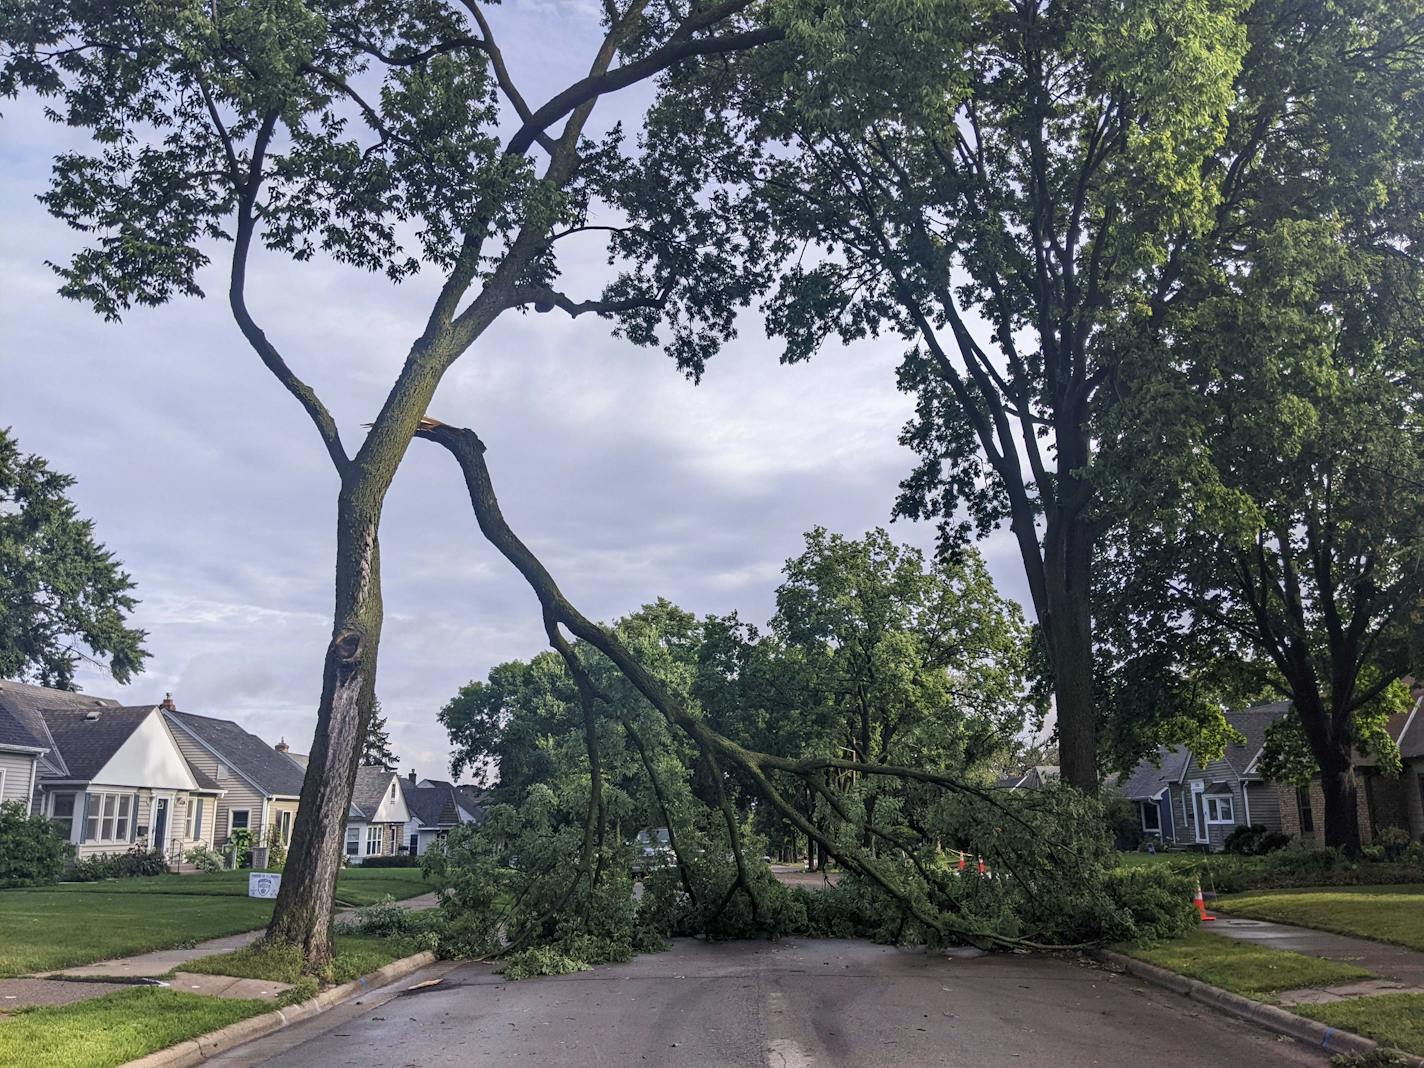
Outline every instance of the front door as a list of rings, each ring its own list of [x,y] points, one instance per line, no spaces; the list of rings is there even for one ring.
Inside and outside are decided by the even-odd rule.
[[[1204,803],[1205,782],[1196,781],[1191,784],[1191,795],[1195,828],[1195,841],[1200,844],[1210,843]]]
[[[170,798],[166,797],[155,797],[153,803],[151,842],[154,850],[166,853]]]

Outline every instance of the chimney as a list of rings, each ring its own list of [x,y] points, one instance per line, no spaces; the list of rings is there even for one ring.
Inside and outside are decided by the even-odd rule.
[[[285,740],[284,735],[274,747],[277,752],[284,753],[289,753],[289,747]]]
[[[172,712],[176,711],[176,705],[172,697],[171,693],[166,693],[164,698],[159,707],[166,711]]]
[[[417,781],[416,777],[416,773],[414,769],[411,769],[408,773],[408,780],[413,786]]]

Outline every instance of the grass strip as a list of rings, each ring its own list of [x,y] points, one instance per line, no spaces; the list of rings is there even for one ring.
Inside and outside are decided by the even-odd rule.
[[[1424,993],[1394,993],[1348,999],[1324,1004],[1292,1006],[1291,1011],[1337,1028],[1369,1037],[1385,1045],[1424,1057]]]
[[[1368,971],[1355,966],[1287,951],[1263,947],[1198,930],[1178,939],[1146,945],[1121,945],[1113,948],[1136,958],[1169,970],[1251,998],[1268,1001],[1272,993],[1284,990],[1326,987],[1374,977]]]
[[[0,1064],[40,1068],[109,1068],[267,1011],[273,1007],[264,1001],[207,997],[154,987],[136,987],[68,1005],[39,1007],[22,1010],[0,1023]]]
[[[1220,898],[1215,902],[1216,906],[1235,915],[1295,925],[1424,950],[1424,884],[1309,889],[1253,891]]]

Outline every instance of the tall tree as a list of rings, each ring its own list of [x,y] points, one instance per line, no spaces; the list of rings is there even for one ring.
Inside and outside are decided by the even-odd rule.
[[[1408,707],[1401,676],[1420,665],[1413,659],[1424,581],[1424,225],[1397,246],[1360,248],[1347,225],[1285,222],[1228,278],[1186,331],[1175,383],[1161,382],[1133,416],[1174,423],[1161,437],[1173,451],[1202,440],[1208,443],[1162,508],[1139,511],[1138,544],[1150,543],[1125,570],[1140,577],[1144,561],[1166,579],[1159,592],[1176,613],[1175,633],[1231,663],[1250,688],[1272,690],[1291,699],[1297,728],[1322,782],[1326,844],[1354,850],[1360,846],[1353,754],[1393,749],[1383,724],[1389,713]],[[1137,462],[1170,469],[1173,460],[1148,451]]]
[[[382,620],[378,535],[386,491],[445,372],[507,310],[561,311],[573,315],[688,303],[688,290],[713,282],[685,275],[605,301],[575,299],[558,289],[559,251],[570,238],[596,239],[601,230],[589,222],[621,154],[618,130],[595,144],[584,133],[599,97],[641,83],[690,58],[751,48],[781,35],[754,22],[754,0],[688,6],[673,0],[631,0],[603,5],[603,31],[591,34],[589,70],[536,106],[519,90],[483,5],[475,0],[228,0],[214,5],[190,0],[137,7],[101,0],[19,0],[0,9],[0,93],[37,92],[64,122],[93,134],[93,150],[60,154],[44,203],[91,242],[59,270],[62,292],[115,319],[131,306],[200,294],[198,273],[218,241],[232,241],[226,295],[237,325],[257,356],[308,415],[338,477],[334,619],[299,822],[268,938],[300,944],[308,968],[330,960],[330,914],[349,798],[370,713]],[[363,443],[351,452],[323,399],[298,374],[248,301],[247,280],[262,250],[305,261],[318,254],[401,281],[425,266],[442,280],[425,322],[414,324],[409,351]],[[729,328],[738,293],[729,288],[722,311],[682,323],[674,348],[708,351]],[[683,232],[679,247],[713,263],[727,251]]]
[[[360,766],[376,766],[395,771],[399,764],[399,758],[392,752],[389,734],[379,698],[373,698],[370,718],[363,743],[360,758]]]
[[[830,336],[847,342],[885,330],[911,343],[898,382],[917,397],[917,413],[901,438],[922,457],[895,506],[901,515],[939,520],[947,549],[1005,522],[1017,542],[1051,674],[1064,779],[1082,789],[1095,789],[1101,708],[1095,689],[1093,577],[1103,537],[1116,520],[1093,473],[1103,452],[1142,444],[1115,436],[1109,418],[1129,386],[1123,369],[1162,340],[1173,310],[1201,296],[1189,282],[1198,267],[1235,249],[1244,230],[1260,229],[1258,192],[1284,174],[1302,139],[1366,143],[1379,109],[1323,114],[1299,106],[1321,82],[1344,83],[1377,66],[1417,24],[1417,5],[1358,0],[1328,5],[1296,0],[1046,0],[964,3],[876,0],[823,4],[807,0],[782,9],[791,31],[779,47],[673,75],[649,131],[649,166],[692,160],[684,169],[779,271],[765,305],[768,327],[786,340],[785,361],[806,360]],[[627,208],[638,222],[673,219],[668,196],[640,201],[640,185],[628,185]],[[1374,84],[1386,102],[1402,99],[1397,69],[1393,85]],[[1301,171],[1290,184],[1310,211]],[[710,100],[719,104],[720,122],[702,120]]]
[[[124,622],[139,602],[130,593],[136,586],[115,556],[95,540],[92,521],[81,518],[68,493],[76,479],[52,469],[41,456],[23,454],[10,430],[0,427],[0,678],[31,679],[45,686],[72,688],[76,666],[83,660],[106,668],[115,680],[124,684],[140,671],[148,655],[143,645],[145,632]]]

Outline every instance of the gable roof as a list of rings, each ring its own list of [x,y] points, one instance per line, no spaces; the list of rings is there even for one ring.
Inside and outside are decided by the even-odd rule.
[[[61,777],[81,781],[88,781],[101,771],[123,744],[155,709],[154,705],[136,706],[118,706],[103,705],[86,707],[49,707],[39,711],[63,758],[66,770]]]
[[[1185,746],[1171,748],[1163,746],[1158,748],[1154,757],[1145,759],[1139,763],[1122,787],[1122,795],[1130,800],[1147,800],[1155,798],[1171,783],[1178,782],[1190,755]]]
[[[1243,710],[1226,713],[1225,718],[1228,724],[1242,734],[1245,739],[1245,745],[1227,745],[1223,758],[1239,776],[1246,776],[1263,750],[1267,729],[1275,722],[1288,714],[1292,706],[1290,701],[1281,701],[1251,707]]]
[[[117,702],[73,691],[62,690],[0,679],[0,742],[49,750],[40,759],[42,773],[64,777],[70,774],[63,757],[41,713],[41,708],[72,708],[117,707]]]
[[[300,797],[305,770],[294,761],[233,721],[179,711],[164,710],[165,718],[179,729],[185,731],[232,769],[268,796]]]
[[[400,784],[409,812],[426,827],[448,827],[460,823],[458,795],[450,784],[423,786],[410,782],[408,778],[400,778]]]
[[[392,778],[398,778],[395,772],[376,766],[363,766],[358,768],[351,801],[352,817],[369,821],[375,816],[388,791]]]

